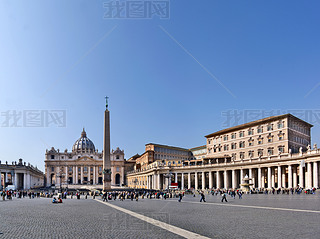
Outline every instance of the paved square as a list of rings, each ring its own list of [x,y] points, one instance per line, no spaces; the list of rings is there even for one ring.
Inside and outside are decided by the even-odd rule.
[[[206,195],[207,203],[199,203],[199,197],[185,196],[180,204],[176,199],[141,199],[137,202],[126,199],[125,201],[111,201],[107,203],[125,210],[129,210],[132,215],[99,202],[101,200],[83,199],[79,200],[73,199],[64,200],[63,204],[56,205],[51,203],[51,199],[15,199],[11,201],[0,201],[0,210],[1,214],[0,221],[0,238],[85,238],[89,237],[100,238],[183,238],[177,234],[170,232],[171,228],[165,225],[171,225],[189,232],[211,238],[282,238],[286,237],[297,238],[319,238],[320,232],[319,226],[320,216],[320,195],[277,195],[244,195],[242,199],[233,199],[228,196],[228,203],[221,203],[221,196]],[[138,214],[165,223],[162,228],[137,218]],[[185,233],[186,237],[191,234]]]

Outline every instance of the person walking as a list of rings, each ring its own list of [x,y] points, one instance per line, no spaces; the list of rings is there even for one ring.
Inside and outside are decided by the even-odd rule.
[[[203,202],[201,201],[206,202],[204,193],[202,191],[201,193],[201,197],[200,202]]]
[[[225,191],[222,195],[221,203],[222,202],[225,200],[225,202],[229,202],[227,200],[227,194]]]
[[[177,201],[181,202],[182,198],[183,197],[181,193],[179,193],[179,200]]]

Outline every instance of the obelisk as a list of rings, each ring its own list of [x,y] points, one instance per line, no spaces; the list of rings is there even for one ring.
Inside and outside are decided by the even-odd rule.
[[[111,190],[111,170],[110,151],[110,122],[108,106],[108,97],[104,97],[106,98],[106,109],[104,113],[104,139],[103,158],[103,191],[107,191]]]

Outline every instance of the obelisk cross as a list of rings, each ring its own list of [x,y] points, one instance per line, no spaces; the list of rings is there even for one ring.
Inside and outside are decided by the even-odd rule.
[[[106,109],[108,109],[108,101],[109,97],[106,96],[105,98],[106,100]]]

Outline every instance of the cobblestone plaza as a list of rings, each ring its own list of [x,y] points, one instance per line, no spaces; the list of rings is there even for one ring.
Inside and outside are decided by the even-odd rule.
[[[52,204],[50,199],[43,198],[37,199],[14,199],[10,201],[0,201],[1,214],[0,223],[0,238],[282,238],[286,237],[297,238],[319,238],[320,229],[318,224],[320,217],[319,195],[297,195],[277,194],[262,195],[243,195],[243,199],[234,199],[228,196],[228,203],[221,203],[221,196],[206,195],[207,203],[199,203],[200,196],[193,197],[187,194],[180,203],[175,199],[141,199],[137,202],[129,200],[121,201],[117,200],[104,203],[99,199],[94,200],[90,198],[81,200],[71,199],[64,200],[63,204]]]

